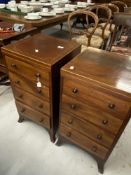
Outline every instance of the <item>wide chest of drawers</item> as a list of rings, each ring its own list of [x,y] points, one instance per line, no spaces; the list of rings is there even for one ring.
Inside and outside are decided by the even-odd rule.
[[[98,49],[89,48],[88,50],[80,54],[73,59],[64,66],[61,70],[61,95],[60,110],[59,133],[59,139],[61,140],[63,137],[71,141],[82,148],[86,150],[94,156],[97,161],[99,170],[102,174],[103,173],[105,161],[107,160],[114,147],[123,131],[130,117],[131,97],[131,75],[130,77],[131,63],[129,57],[119,55],[112,53],[105,52]]]
[[[30,119],[39,124],[40,124],[49,130],[51,141],[54,142],[55,140],[55,134],[58,127],[59,107],[60,71],[60,67],[62,66],[70,60],[77,54],[80,52],[80,47],[76,42],[71,42],[40,34],[34,36],[17,42],[6,46],[2,48],[2,52],[5,58],[9,74],[17,108],[19,115],[19,122],[21,122],[26,118]]]

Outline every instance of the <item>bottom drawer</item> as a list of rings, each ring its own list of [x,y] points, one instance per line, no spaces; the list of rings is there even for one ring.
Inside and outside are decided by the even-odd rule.
[[[20,102],[16,101],[16,103],[17,109],[19,114],[26,117],[39,124],[40,124],[45,127],[49,129],[50,127],[50,120],[49,116],[48,116],[44,114],[34,110],[34,109],[31,108],[26,105],[21,104]]]
[[[107,152],[108,154],[108,149],[107,149],[104,147],[91,140],[87,137],[72,129],[71,128],[64,125],[61,125],[60,128],[60,132],[59,130],[60,135],[66,138],[82,148],[88,151],[94,155],[102,159],[105,159]]]
[[[63,124],[68,126],[74,129],[84,135],[90,138],[96,142],[108,148],[110,148],[115,138],[115,137],[116,136],[111,133],[107,132],[99,127],[96,126],[85,120],[86,121],[82,120],[84,121],[77,119],[79,118],[73,117],[71,114],[63,112],[61,114],[61,123],[63,123]]]

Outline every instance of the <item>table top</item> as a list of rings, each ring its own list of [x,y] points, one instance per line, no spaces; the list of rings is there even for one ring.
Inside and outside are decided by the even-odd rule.
[[[42,28],[46,27],[45,28],[49,26],[52,26],[56,24],[61,24],[59,23],[63,22],[67,21],[68,16],[70,13],[71,12],[67,12],[60,14],[56,14],[56,16],[48,17],[42,17],[41,19],[37,20],[32,20],[24,19],[24,16],[23,15],[15,14],[8,13],[1,11],[0,14],[0,18],[3,20],[8,20],[12,21],[10,20],[17,22],[29,24],[32,26],[39,27],[44,27]],[[81,9],[88,9],[93,6],[91,5],[89,6]],[[78,8],[78,10],[80,9],[82,8]],[[99,5],[101,4],[100,2]],[[98,3],[97,4],[98,6]]]
[[[65,13],[50,17],[42,17],[41,19],[37,20],[32,20],[24,19],[24,16],[20,16],[15,14],[11,14],[3,12],[0,13],[0,18],[3,20],[8,20],[17,22],[22,23],[23,23],[33,26],[38,27],[47,26],[52,24],[53,26],[53,24],[63,22],[67,20],[69,13]]]
[[[4,44],[4,42],[8,42],[9,41],[15,39],[21,35],[23,35],[29,33],[30,33],[36,30],[36,28],[34,27],[30,27],[32,26],[25,25],[23,30],[21,32],[17,32],[3,33],[0,32],[0,43]],[[14,23],[12,22],[0,22],[0,27],[12,27]]]
[[[127,96],[131,98],[131,75],[130,77],[131,69],[131,57],[109,52],[104,51],[97,49],[89,47],[88,50],[80,54],[73,59],[62,68],[65,72],[69,72],[73,75],[78,75],[76,76],[80,79],[84,79],[93,82],[93,84],[99,85],[104,88],[109,89],[118,93],[123,94],[123,93]],[[71,70],[72,66],[75,68]]]
[[[8,53],[22,57],[23,59],[30,60],[37,62],[49,67],[53,65],[57,62],[61,60],[61,58],[62,58],[76,49],[79,49],[80,51],[80,45],[78,44],[74,41],[70,41],[57,38],[51,36],[47,36],[42,34],[38,34],[23,40],[18,41],[20,42],[10,44],[6,46],[2,47],[2,51]]]

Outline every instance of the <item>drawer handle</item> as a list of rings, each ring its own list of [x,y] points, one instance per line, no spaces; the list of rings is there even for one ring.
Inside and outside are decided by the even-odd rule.
[[[114,109],[116,107],[115,104],[110,104],[112,103],[108,104],[108,106],[110,109]]]
[[[68,122],[70,124],[74,123],[73,122],[73,119],[69,119]]]
[[[20,84],[20,81],[18,80],[14,82],[17,84]]]
[[[40,73],[36,73],[35,76],[38,78],[41,76]]]
[[[41,94],[42,92],[42,90],[41,89],[37,89],[38,93]]]
[[[43,108],[43,104],[41,104],[43,103],[39,104],[38,108],[39,106],[39,108]]]
[[[103,120],[102,122],[104,125],[108,124],[108,120]]]
[[[23,113],[24,113],[26,109],[24,108],[22,108],[20,112]]]
[[[13,63],[13,64],[10,65],[14,68],[17,68],[16,64]]]
[[[98,140],[102,140],[102,134],[98,134],[97,137]]]
[[[72,104],[71,107],[71,109],[76,109],[76,105],[74,104]]]
[[[23,94],[21,94],[20,93],[19,98],[23,98]]]
[[[66,135],[67,137],[71,137],[71,132],[67,132]]]
[[[97,152],[97,146],[93,146],[91,150],[94,152]]]
[[[41,118],[40,121],[41,124],[44,120],[44,118]]]
[[[75,88],[71,91],[74,93],[78,93],[78,89],[76,88]]]

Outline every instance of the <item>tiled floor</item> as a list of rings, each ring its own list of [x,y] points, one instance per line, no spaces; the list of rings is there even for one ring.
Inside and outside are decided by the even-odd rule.
[[[10,87],[4,87],[0,86],[0,175],[98,175],[97,166],[95,160],[86,152],[80,149],[76,146],[68,143],[63,143],[63,145],[59,147],[50,142],[48,133],[45,129],[30,121],[25,121],[21,124],[17,122],[18,116],[13,97],[12,92]],[[105,170],[104,175],[131,175],[131,150],[130,152],[131,144],[131,121],[130,121],[118,143],[112,153],[110,157],[105,165]]]

